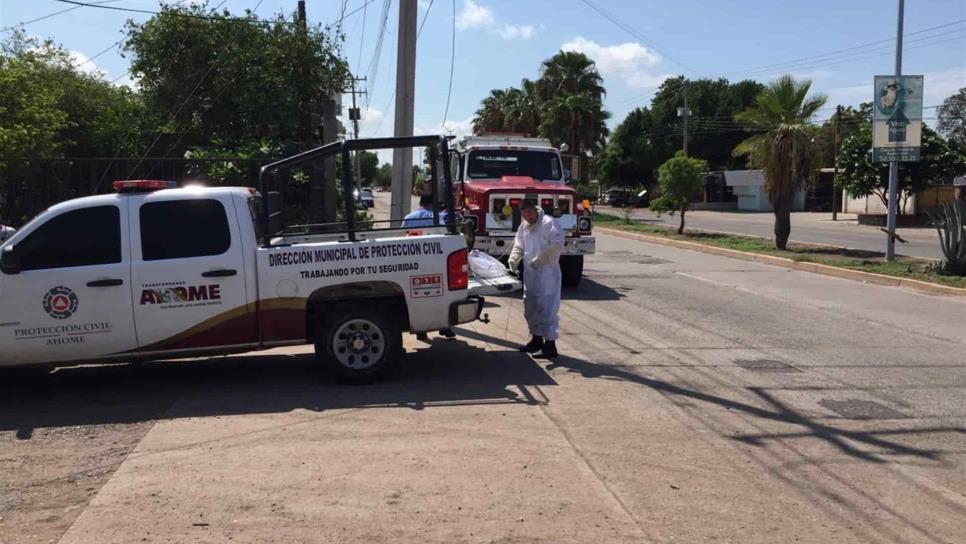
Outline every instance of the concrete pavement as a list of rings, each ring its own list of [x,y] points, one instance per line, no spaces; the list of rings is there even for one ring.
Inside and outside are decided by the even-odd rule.
[[[884,252],[886,236],[879,228],[858,224],[855,214],[839,214],[839,221],[832,221],[830,213],[797,212],[792,214],[791,241],[821,244],[871,251]],[[688,228],[773,239],[774,217],[771,213],[729,212],[694,210],[686,213],[686,224]],[[897,233],[909,243],[897,243],[897,253],[909,256],[941,260],[942,256],[936,231],[931,228],[897,228]],[[636,209],[631,216],[636,220],[659,225],[678,226],[679,216],[659,215],[647,209]],[[595,209],[599,212],[622,217],[623,210],[598,205]]]
[[[492,323],[460,327],[458,340],[421,344],[408,337],[404,362],[383,384],[353,387],[340,386],[314,372],[305,350],[288,350],[194,362],[150,364],[137,371],[168,406],[162,413],[88,408],[105,405],[103,397],[134,381],[124,367],[65,369],[48,394],[64,399],[96,382],[98,394],[78,398],[73,410],[33,412],[46,406],[19,387],[6,392],[0,437],[17,433],[43,439],[68,427],[154,423],[61,538],[62,543],[149,542],[677,542],[954,543],[966,532],[966,343],[963,333],[964,301],[860,283],[602,235],[581,289],[567,292],[561,309],[564,356],[551,364],[521,355],[512,348],[526,338],[519,298],[493,298],[487,310]],[[0,532],[11,529],[9,512]]]

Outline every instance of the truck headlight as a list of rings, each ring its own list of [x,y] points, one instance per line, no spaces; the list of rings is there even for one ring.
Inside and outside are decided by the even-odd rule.
[[[591,232],[592,226],[592,219],[588,216],[582,216],[577,219],[577,230],[582,233],[587,233]]]

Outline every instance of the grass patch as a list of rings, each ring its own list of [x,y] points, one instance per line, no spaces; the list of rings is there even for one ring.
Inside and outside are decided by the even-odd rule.
[[[895,262],[885,262],[883,253],[879,252],[794,243],[789,243],[787,251],[776,250],[772,241],[754,237],[699,231],[687,231],[679,236],[674,228],[637,221],[627,221],[619,217],[597,213],[594,217],[595,224],[599,226],[681,240],[740,251],[770,255],[787,258],[797,262],[809,262],[896,277],[914,279],[953,287],[966,288],[966,276],[940,275],[936,261],[899,256]]]

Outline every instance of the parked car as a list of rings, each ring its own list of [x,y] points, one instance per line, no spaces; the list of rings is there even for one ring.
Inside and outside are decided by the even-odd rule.
[[[607,190],[604,194],[604,204],[614,207],[648,207],[650,203],[650,197],[648,189],[636,190],[619,188]]]
[[[358,197],[361,204],[366,208],[374,208],[374,199],[373,192],[371,188],[363,188],[360,192],[359,197]]]

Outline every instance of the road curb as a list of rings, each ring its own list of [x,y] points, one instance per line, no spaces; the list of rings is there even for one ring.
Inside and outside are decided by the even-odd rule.
[[[663,237],[596,226],[595,231],[616,236],[673,247],[750,261],[857,281],[895,287],[909,287],[926,293],[966,297],[966,289],[946,286],[928,282],[830,266],[818,263],[797,261],[787,258],[741,251],[681,240],[676,240]]]

